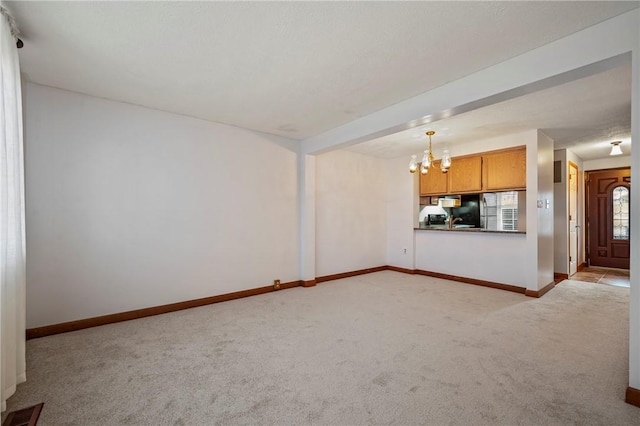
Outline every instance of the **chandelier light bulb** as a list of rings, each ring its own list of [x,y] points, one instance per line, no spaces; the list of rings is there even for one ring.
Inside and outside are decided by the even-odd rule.
[[[422,164],[422,167],[426,167],[427,169],[431,166],[429,157],[427,149],[426,151],[425,149],[424,153],[421,164]]]
[[[443,149],[443,154],[441,162],[441,172],[446,173],[451,165],[451,158],[448,150],[446,148],[444,151]]]
[[[414,173],[417,171],[418,167],[417,161],[417,157],[416,155],[412,155],[409,165],[409,169],[410,173]]]

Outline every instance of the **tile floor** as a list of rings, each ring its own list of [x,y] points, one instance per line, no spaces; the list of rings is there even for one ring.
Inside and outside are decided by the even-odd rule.
[[[629,287],[630,284],[629,271],[630,270],[598,267],[591,267],[586,267],[581,271],[569,277],[569,279],[579,281],[598,283],[624,287]]]

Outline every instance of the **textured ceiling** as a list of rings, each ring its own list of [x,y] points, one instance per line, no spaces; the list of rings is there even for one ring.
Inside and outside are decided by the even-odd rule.
[[[427,141],[424,131],[435,130],[437,135],[433,137],[434,152],[446,147],[453,149],[456,145],[532,129],[540,129],[555,141],[555,148],[569,148],[584,160],[608,157],[611,141],[621,140],[624,154],[630,155],[631,133],[631,68],[630,64],[551,88],[478,109],[430,124],[379,138],[350,147],[352,151],[384,158],[393,158],[421,153],[426,147]]]
[[[540,46],[639,6],[637,2],[4,2],[16,19],[26,46],[19,52],[23,71],[32,82],[298,139],[310,137]]]

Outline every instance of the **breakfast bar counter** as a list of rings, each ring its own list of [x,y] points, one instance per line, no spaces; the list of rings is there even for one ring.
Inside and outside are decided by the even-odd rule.
[[[527,240],[536,236],[530,235],[523,231],[498,231],[481,228],[457,228],[449,229],[448,225],[439,227],[414,228],[414,251],[415,257],[413,269],[421,270],[491,282],[506,284],[517,287],[526,288],[529,271]]]
[[[430,231],[436,231],[459,232],[484,233],[491,233],[514,234],[526,234],[526,231],[510,230],[494,230],[482,228],[468,227],[454,227],[450,229],[446,225],[442,226],[437,225],[425,226],[424,225],[413,229],[417,231],[421,230]]]

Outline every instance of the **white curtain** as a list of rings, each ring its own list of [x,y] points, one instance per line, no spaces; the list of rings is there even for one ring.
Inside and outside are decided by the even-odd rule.
[[[25,346],[25,241],[24,196],[22,114],[21,87],[20,74],[15,35],[15,27],[7,11],[0,5],[0,206],[0,399],[2,412],[6,410],[6,400],[15,392],[17,384],[26,380]]]

